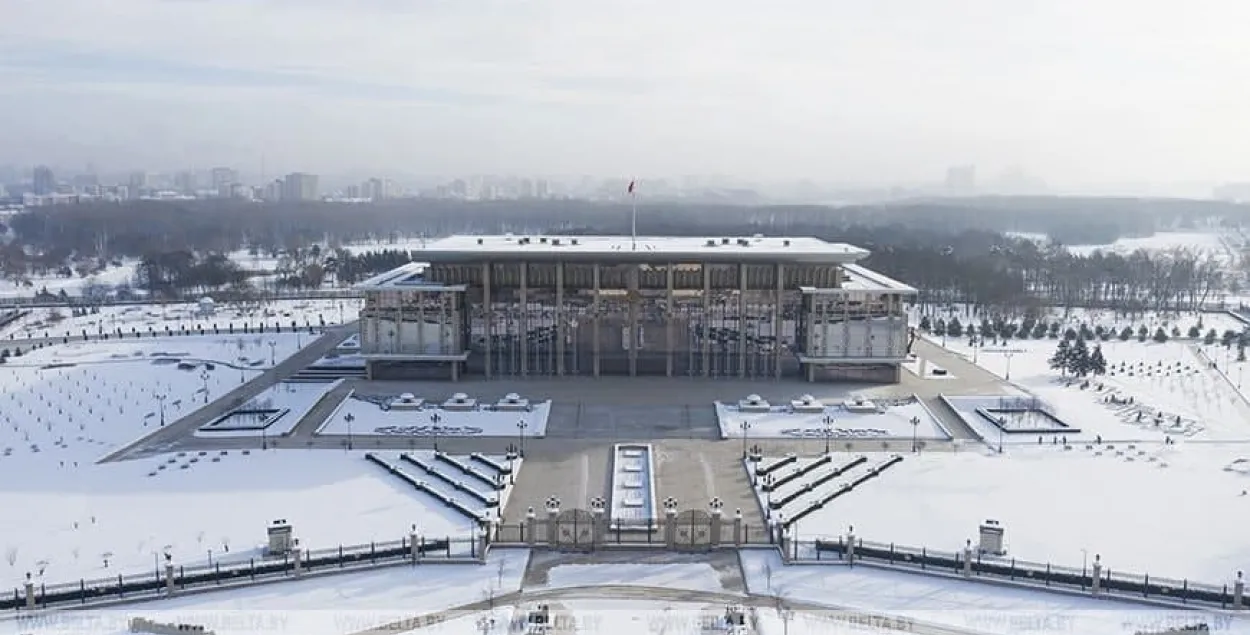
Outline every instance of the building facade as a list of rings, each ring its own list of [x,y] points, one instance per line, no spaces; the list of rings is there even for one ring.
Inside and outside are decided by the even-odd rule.
[[[418,261],[361,283],[366,302],[360,316],[361,349],[375,378],[486,377],[641,375],[752,378],[805,377],[809,380],[897,381],[909,345],[905,303],[916,290],[853,263],[869,253],[856,247],[808,238],[725,238],[531,237],[527,236],[455,236],[427,244]]]

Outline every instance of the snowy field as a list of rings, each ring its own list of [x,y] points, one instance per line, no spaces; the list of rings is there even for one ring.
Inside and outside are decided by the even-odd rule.
[[[53,294],[58,294],[62,291],[71,296],[80,296],[84,288],[97,285],[116,286],[131,283],[138,265],[138,261],[126,261],[119,267],[110,267],[98,274],[84,278],[82,277],[38,276],[29,278],[30,285],[21,285],[9,279],[0,278],[0,298],[30,297],[44,289]]]
[[[1058,343],[1048,339],[1012,342],[1012,356],[976,353],[964,341],[947,343],[948,349],[972,359],[985,370],[1004,378],[1010,373],[1010,382],[1045,401],[1060,418],[1083,430],[1074,439],[1162,440],[1166,436],[1182,436],[1199,440],[1250,441],[1250,407],[1237,387],[1247,362],[1235,362],[1236,353],[1218,345],[1206,346],[1192,342],[1100,342],[1109,373],[1088,379],[1089,385],[1052,370],[1048,362]],[[1210,367],[1211,360],[1226,371],[1227,377]]]
[[[226,415],[199,428],[196,432],[197,436],[214,438],[266,436],[275,437],[287,434],[300,422],[325,394],[338,386],[340,382],[332,382],[328,384],[314,384],[282,382],[268,389]],[[238,411],[256,411],[256,413],[242,413],[234,414]]]
[[[264,336],[201,336],[73,343],[34,350],[0,365],[0,431],[0,470],[17,461],[33,458],[32,468],[55,466],[61,462],[89,463],[159,428],[162,414],[168,424],[232,390],[298,350],[297,336],[290,334]]]
[[[1111,244],[1095,245],[1067,245],[1066,249],[1075,255],[1089,255],[1096,251],[1126,255],[1138,250],[1153,252],[1165,252],[1177,249],[1183,249],[1199,254],[1221,257],[1227,253],[1223,237],[1217,232],[1159,232],[1147,237],[1122,238]]]
[[[482,436],[487,437],[515,437],[523,432],[517,423],[525,422],[523,434],[528,438],[540,438],[544,436],[551,405],[550,401],[532,403],[531,411],[516,411],[494,410],[494,402],[481,403],[471,410],[463,411],[452,410],[442,407],[449,395],[432,396],[420,409],[402,409],[389,407],[401,395],[369,396],[350,394],[336,409],[316,433],[322,435],[450,437]]]
[[[877,404],[882,411],[854,412],[840,404],[828,404],[819,412],[794,412],[789,405],[772,405],[769,412],[742,411],[737,404],[715,403],[717,416],[723,438],[743,438],[742,422],[749,424],[746,434],[749,438],[809,438],[822,439],[826,437],[825,420],[830,417],[832,421],[828,437],[835,440],[854,439],[912,439],[945,440],[951,436],[921,402],[915,401],[894,405],[883,403]]]
[[[192,595],[129,606],[123,610],[61,611],[48,616],[37,626],[25,626],[19,631],[16,622],[0,621],[0,633],[40,635],[120,635],[128,632],[127,619],[141,617],[161,622],[202,625],[220,635],[272,635],[276,633],[311,635],[348,635],[519,590],[529,553],[518,550],[493,550],[486,565],[429,564],[393,567],[377,571],[332,575],[226,591]],[[474,626],[482,616],[495,616],[497,624],[506,625],[512,617],[509,608],[499,607],[492,612],[457,613],[454,620],[423,628],[417,632],[456,635],[481,632]]]
[[[776,594],[795,601],[828,602],[850,609],[892,614],[926,623],[996,635],[1016,635],[1020,633],[1049,631],[1086,635],[1129,635],[1206,621],[1214,632],[1237,634],[1250,633],[1247,619],[1213,612],[1164,610],[1131,603],[1015,588],[885,570],[868,566],[845,567],[841,565],[784,567],[775,551],[744,551],[741,558],[750,592]],[[789,626],[791,633],[814,633],[835,632],[837,613],[821,614],[797,613]]]
[[[363,453],[330,451],[228,451],[161,456],[143,460],[95,465],[84,462],[59,466],[59,458],[70,453],[54,449],[40,454],[22,453],[0,459],[0,472],[8,484],[0,494],[4,507],[27,512],[0,518],[0,548],[5,549],[0,587],[17,586],[28,571],[51,584],[150,571],[163,552],[171,553],[175,564],[194,565],[259,557],[269,523],[278,518],[290,521],[302,546],[312,549],[405,539],[414,523],[421,535],[433,538],[470,535],[469,520],[400,482],[363,458]]]
[[[356,319],[363,303],[360,299],[341,299],[281,300],[243,305],[230,304],[215,307],[212,314],[204,314],[197,303],[101,306],[98,313],[74,316],[69,308],[32,308],[29,314],[0,330],[0,337],[11,339],[50,337],[81,336],[84,331],[91,337],[103,333],[116,334],[119,328],[123,334],[157,332],[201,329],[240,330],[247,326],[254,328],[263,324],[268,330],[278,326],[289,328],[293,322],[299,327],[329,325],[349,322]]]
[[[1008,447],[1001,455],[982,448],[961,452],[912,454],[886,472],[800,521],[796,530],[800,540],[843,535],[851,525],[863,540],[958,552],[969,538],[976,543],[979,523],[991,518],[1003,524],[1010,558],[1078,568],[1099,553],[1107,567],[1116,571],[1218,584],[1231,581],[1237,570],[1250,570],[1250,544],[1243,538],[1250,519],[1250,471],[1233,462],[1250,456],[1250,445],[1199,444],[1126,446],[1064,449],[1049,443]]]

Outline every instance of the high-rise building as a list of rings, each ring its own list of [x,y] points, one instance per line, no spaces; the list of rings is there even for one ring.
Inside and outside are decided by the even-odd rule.
[[[312,174],[300,173],[290,173],[283,179],[281,195],[282,200],[293,201],[313,201],[318,200],[318,177]]]
[[[181,194],[190,195],[196,193],[198,182],[197,175],[191,171],[184,171],[176,174],[174,179],[175,189]]]
[[[976,168],[972,165],[964,165],[947,168],[945,186],[947,194],[958,196],[963,195],[968,195],[974,193],[976,189]]]
[[[227,167],[215,167],[210,172],[210,177],[212,188],[218,196],[225,197],[231,196],[233,191],[233,187],[239,180],[238,175],[235,170]]]
[[[132,172],[129,178],[128,187],[128,193],[130,198],[138,198],[143,195],[144,191],[149,188],[149,181],[147,173],[143,172]]]
[[[545,199],[550,196],[549,185],[548,181],[545,179],[540,179],[536,181],[535,192],[535,196],[540,199]]]
[[[51,169],[46,166],[39,166],[34,169],[33,176],[33,193],[38,196],[47,196],[53,194],[56,190],[56,183],[54,175]]]

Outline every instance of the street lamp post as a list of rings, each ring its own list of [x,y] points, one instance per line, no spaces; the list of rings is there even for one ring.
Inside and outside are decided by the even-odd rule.
[[[271,350],[271,366],[276,366],[276,347],[277,343],[275,339],[268,340],[268,345]]]
[[[913,427],[912,446],[912,452],[914,453],[918,452],[918,427],[920,420],[918,416],[913,416],[910,421]]]
[[[1014,353],[1008,351],[1005,355],[1006,361],[1005,380],[1010,382],[1011,374],[1011,361]]]
[[[748,436],[751,425],[749,421],[743,420],[740,425],[740,428],[742,432],[742,457],[745,461],[748,455],[747,447],[748,441]]]
[[[834,425],[834,418],[827,414],[822,421],[823,425],[822,430],[825,441],[824,450],[825,455],[829,455],[831,451],[831,439],[833,435]]]
[[[439,424],[441,420],[441,416],[438,412],[434,412],[430,416],[432,427],[433,440],[434,440],[433,446],[436,453],[439,451],[439,437],[440,429]]]
[[[209,393],[208,386],[209,374],[206,369],[201,371],[200,377],[203,383],[203,403],[207,404],[209,400]]]
[[[524,458],[525,437],[525,431],[529,424],[523,418],[518,421],[516,425],[518,429],[518,439],[519,443],[518,448],[518,455],[520,458]]]
[[[352,428],[352,423],[355,418],[353,414],[349,413],[344,415],[344,420],[347,426],[347,449],[352,451],[353,447]]]
[[[164,427],[166,423],[164,405],[165,400],[167,399],[167,395],[163,394],[159,394],[154,397],[158,400],[159,408],[159,426]]]

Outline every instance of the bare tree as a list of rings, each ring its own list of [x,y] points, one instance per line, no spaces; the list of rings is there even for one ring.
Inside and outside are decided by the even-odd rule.
[[[498,588],[503,589],[503,580],[506,568],[507,561],[506,557],[501,557],[498,564],[497,573],[497,584]]]

